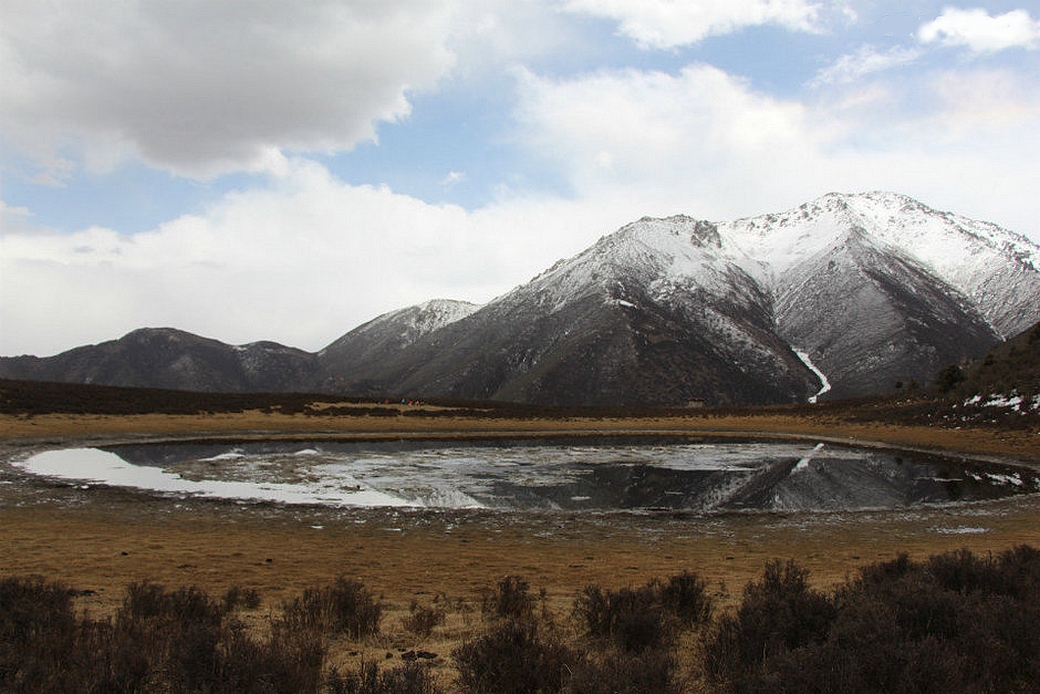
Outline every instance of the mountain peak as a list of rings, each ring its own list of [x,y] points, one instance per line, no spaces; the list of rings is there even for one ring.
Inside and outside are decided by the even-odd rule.
[[[217,343],[217,341],[175,328],[167,327],[146,327],[133,330],[112,343],[143,345],[166,343],[167,344],[193,344],[207,342]]]
[[[354,373],[371,372],[391,356],[405,350],[423,337],[474,313],[480,306],[469,302],[444,299],[433,299],[422,303],[383,314],[343,335],[318,353],[339,379],[349,380]]]
[[[627,237],[651,244],[658,243],[661,238],[673,237],[687,241],[698,247],[719,247],[721,243],[716,223],[681,214],[662,218],[646,216],[621,228],[611,236]]]
[[[810,204],[831,201],[838,203],[848,203],[856,201],[869,201],[892,206],[913,205],[927,208],[918,201],[911,197],[901,193],[885,190],[874,190],[865,192],[849,193],[832,191],[818,198]]]

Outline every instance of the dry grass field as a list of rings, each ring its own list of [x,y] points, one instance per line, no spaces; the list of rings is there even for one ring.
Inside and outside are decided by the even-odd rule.
[[[171,587],[196,585],[218,596],[232,586],[256,588],[263,603],[250,617],[258,621],[307,587],[327,584],[340,576],[358,579],[380,596],[386,608],[381,635],[334,649],[334,663],[379,659],[420,648],[445,656],[454,645],[477,632],[482,593],[506,575],[524,576],[550,613],[566,618],[575,595],[588,583],[610,588],[636,586],[690,569],[706,580],[719,605],[732,605],[771,558],[793,559],[810,570],[812,583],[823,588],[843,580],[864,564],[906,553],[915,559],[963,547],[985,555],[1024,543],[1040,547],[1040,501],[1035,497],[914,510],[825,513],[637,514],[575,514],[331,509],[154,497],[126,490],[91,489],[26,477],[6,464],[0,465],[0,576],[41,576],[85,591],[76,606],[98,615],[111,614],[130,582],[148,580]],[[249,411],[207,415],[129,415],[53,414],[0,416],[0,456],[5,461],[44,447],[116,441],[216,437],[380,438],[623,433],[668,433],[792,437],[940,451],[1040,465],[1040,432],[1032,430],[952,429],[778,414],[717,416],[709,413],[662,417],[489,418],[466,416],[408,416],[350,417]],[[428,638],[403,627],[411,604],[444,606],[448,621]]]

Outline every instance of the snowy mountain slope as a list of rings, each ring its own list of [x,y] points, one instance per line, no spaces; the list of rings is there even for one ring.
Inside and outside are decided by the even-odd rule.
[[[876,193],[848,199],[849,207],[863,219],[869,220],[876,236],[893,246],[907,250],[940,277],[967,295],[1000,335],[1005,339],[1020,332],[1034,322],[1037,308],[1036,297],[1040,291],[1040,247],[1023,237],[990,223],[977,221],[947,212],[939,212],[905,196]]]
[[[468,316],[480,307],[476,304],[460,301],[437,299],[383,314],[340,337],[317,354],[324,364],[341,379],[348,380],[370,378],[378,371],[382,362],[390,355],[396,354],[410,346],[423,336]]]
[[[955,214],[934,210],[907,196],[888,192],[874,192],[854,195],[831,193],[790,211],[720,224],[719,228],[731,255],[748,257],[753,272],[767,284],[775,286],[787,272],[835,242],[849,229],[859,228],[877,244],[884,244],[919,264],[970,299],[973,308],[979,311],[1002,338],[1019,333],[1037,319],[1036,297],[1040,294],[1040,248],[1024,237],[987,222],[976,221]]]
[[[896,253],[856,227],[806,261],[785,272],[777,284],[776,323],[778,333],[791,344],[805,350],[831,383],[830,398],[888,390],[898,381],[921,380],[963,357],[982,352],[1000,340],[979,312],[972,309],[966,297],[915,262]]]
[[[943,365],[978,354],[1010,334],[1015,334],[1040,318],[1040,246],[998,226],[931,209],[908,197],[894,193],[876,192],[857,195],[830,194],[793,210],[719,225],[720,233],[732,256],[741,258],[775,297],[777,330],[790,344],[806,350],[811,359],[834,383],[833,397],[884,390],[887,382],[929,379]]]
[[[563,262],[464,319],[415,343],[385,376],[392,390],[445,396],[551,402],[676,404],[703,397],[715,405],[802,400],[816,390],[816,379],[772,329],[770,301],[754,280],[722,253],[715,226],[681,216],[664,220],[642,219],[605,238],[578,256]]]

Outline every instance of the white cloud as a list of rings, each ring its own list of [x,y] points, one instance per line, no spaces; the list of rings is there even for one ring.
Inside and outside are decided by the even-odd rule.
[[[523,80],[524,105],[519,114],[531,143],[567,175],[578,198],[642,201],[644,213],[686,212],[695,216],[722,219],[784,209],[832,190],[852,191],[890,189],[916,196],[926,203],[999,223],[1038,239],[1040,208],[1035,192],[1040,183],[1035,153],[1040,145],[1040,98],[1028,79],[1009,71],[948,71],[907,76],[891,82],[873,81],[870,85],[838,84],[816,90],[811,100],[781,99],[755,91],[749,83],[707,65],[691,65],[677,74],[629,70],[600,72],[567,80],[552,80],[528,74]]]
[[[454,74],[469,78],[489,77],[496,80],[500,80],[502,71],[512,65],[558,59],[562,55],[572,56],[596,50],[566,14],[558,11],[559,0],[458,0],[450,47],[459,58]]]
[[[431,205],[384,188],[343,184],[317,163],[291,158],[266,189],[229,194],[203,214],[182,216],[147,232],[126,236],[97,226],[66,234],[32,228],[28,209],[4,207],[0,259],[0,354],[51,354],[77,345],[112,339],[142,326],[171,326],[234,343],[270,339],[311,350],[319,349],[341,334],[383,312],[438,297],[486,301],[533,276],[559,258],[576,252],[626,219],[607,205],[587,208],[567,201],[520,198],[472,213],[451,205]]]
[[[3,234],[18,232],[20,233],[33,232],[34,228],[31,223],[33,215],[29,209],[23,206],[11,206],[0,199],[0,239]]]
[[[993,141],[995,137],[1007,139],[1011,136],[1019,136],[1021,146],[1040,143],[1040,129],[1033,130],[1031,137],[1022,132],[1023,126],[1030,127],[1040,124],[1040,95],[1010,72],[998,69],[977,69],[968,71],[947,71],[936,76],[931,88],[940,105],[931,127],[943,133],[952,144],[968,145],[974,137],[982,137],[984,143]],[[1040,149],[1030,148],[1034,154]]]
[[[921,57],[922,51],[917,48],[894,47],[886,51],[880,51],[868,45],[860,48],[856,53],[843,55],[832,65],[820,71],[812,82],[812,86],[818,87],[830,84],[844,84],[856,81],[866,76],[882,72],[912,63]]]
[[[977,53],[990,53],[1012,48],[1022,48],[1034,50],[1040,47],[1040,21],[1033,19],[1027,11],[1019,9],[993,17],[985,9],[968,9],[946,8],[938,18],[920,27],[917,38],[924,43],[938,42],[947,46],[964,46]]]
[[[852,13],[843,2],[809,2],[805,0],[701,0],[694,2],[683,0],[568,0],[564,6],[570,11],[585,13],[618,21],[621,33],[647,47],[665,49],[694,44],[708,36],[730,33],[749,26],[775,24],[793,31],[814,32],[822,30],[826,15],[837,12],[849,17]]]
[[[675,203],[684,196],[689,203],[710,199],[710,192],[724,186],[727,179],[739,174],[745,184],[777,157],[797,156],[815,140],[805,107],[796,101],[785,101],[754,92],[745,82],[709,65],[697,64],[686,67],[678,74],[636,71],[605,71],[576,79],[548,80],[528,73],[523,82],[524,106],[518,117],[527,125],[531,146],[553,160],[567,175],[580,195],[594,195],[601,190],[626,188],[652,202],[667,190]],[[694,213],[723,212],[717,204],[710,204]]]
[[[271,150],[321,151],[342,150],[375,136],[375,123],[407,116],[409,91],[433,87],[454,62],[446,46],[452,27],[454,3],[449,0],[321,0],[292,4],[279,0],[232,0],[218,3],[178,0],[132,0],[115,4],[104,0],[79,0],[47,5],[31,0],[9,0],[0,12],[0,71],[4,76],[4,97],[0,103],[5,138],[44,161],[62,147],[82,148],[90,165],[102,169],[129,155],[188,176],[204,177],[228,171],[260,168]]]
[[[441,179],[440,184],[445,187],[449,187],[458,184],[466,179],[465,173],[457,171],[451,171]]]

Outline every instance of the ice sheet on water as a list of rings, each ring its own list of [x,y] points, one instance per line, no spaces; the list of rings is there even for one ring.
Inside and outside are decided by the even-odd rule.
[[[209,447],[195,449],[195,459],[168,446],[54,450],[40,453],[17,464],[32,474],[157,492],[229,499],[355,507],[470,508],[602,510],[674,509],[704,511],[720,508],[854,508],[971,498],[991,492],[1040,491],[1040,482],[1007,469],[962,474],[947,480],[925,462],[906,463],[896,455],[812,442],[615,443],[577,445],[573,442],[419,443],[369,444],[325,442],[304,445],[269,442],[245,445],[229,457]]]
[[[370,507],[416,505],[405,500],[373,489],[359,489],[326,480],[318,484],[264,483],[220,480],[190,480],[160,468],[130,464],[112,452],[89,448],[75,448],[47,451],[33,456],[20,464],[22,468],[36,475],[84,481],[118,487],[127,487],[164,493],[183,494],[226,499],[242,499],[279,502],[293,504],[319,504]]]

